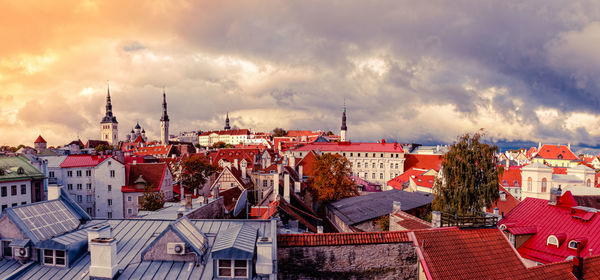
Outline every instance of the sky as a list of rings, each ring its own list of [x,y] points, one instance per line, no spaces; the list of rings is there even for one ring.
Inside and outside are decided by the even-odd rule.
[[[167,95],[171,135],[182,131],[222,129],[227,111],[233,126],[269,132],[274,128],[339,131],[344,99],[348,112],[348,135],[352,141],[374,141],[384,138],[402,142],[445,143],[454,141],[459,134],[484,128],[490,138],[502,141],[522,141],[600,145],[600,1],[408,1],[400,0],[378,1],[181,1],[3,0],[0,14],[0,145],[32,144],[39,133],[52,145],[63,145],[75,139],[99,139],[108,81],[121,140],[138,121],[152,140],[159,137],[163,86]]]

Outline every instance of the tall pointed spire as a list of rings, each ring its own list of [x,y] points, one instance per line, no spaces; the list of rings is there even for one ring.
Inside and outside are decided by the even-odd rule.
[[[345,142],[347,141],[347,133],[346,116],[346,112],[345,97],[344,99],[344,104],[342,117],[342,121],[340,135],[340,141]]]
[[[164,87],[163,88],[163,101],[162,105],[163,113],[162,111],[161,121],[169,121],[169,118],[167,112],[167,106],[166,95]]]
[[[229,118],[228,116],[228,112],[227,112],[225,125],[224,129],[226,130],[230,130],[231,129],[230,124]]]
[[[107,88],[106,107],[105,105],[106,110],[105,115],[102,120],[101,123],[117,123],[116,117],[114,116],[113,116],[111,100],[110,93],[109,83],[107,80]]]

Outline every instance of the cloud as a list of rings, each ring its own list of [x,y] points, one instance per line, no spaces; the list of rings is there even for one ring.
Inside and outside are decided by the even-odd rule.
[[[500,139],[600,144],[600,126],[596,125],[600,110],[600,55],[595,51],[600,45],[600,3],[578,1],[506,1],[489,3],[466,1],[384,1],[345,3],[333,1],[172,1],[127,1],[60,1],[48,4],[26,1],[8,1],[0,19],[0,31],[6,39],[0,47],[0,120],[28,134],[9,133],[7,127],[0,127],[0,142],[10,144],[29,143],[35,139],[36,130],[51,133],[55,145],[66,143],[79,132],[82,138],[98,138],[106,91],[104,82],[110,79],[114,111],[118,119],[122,138],[138,120],[151,138],[158,138],[162,88],[166,87],[172,132],[222,128],[225,113],[229,111],[234,125],[260,130],[277,128],[339,130],[342,102],[346,100],[351,139],[356,141],[388,138],[406,142],[452,142],[457,134],[485,127],[491,136]],[[557,112],[552,117],[542,113]]]

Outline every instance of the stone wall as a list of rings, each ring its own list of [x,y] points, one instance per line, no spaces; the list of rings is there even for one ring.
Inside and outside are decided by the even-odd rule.
[[[338,246],[294,247],[277,248],[278,263],[278,279],[417,279],[418,259],[412,243],[394,243],[389,244],[350,245]]]
[[[221,197],[193,211],[185,216],[189,219],[216,219],[224,217],[223,211],[224,207],[223,198]]]

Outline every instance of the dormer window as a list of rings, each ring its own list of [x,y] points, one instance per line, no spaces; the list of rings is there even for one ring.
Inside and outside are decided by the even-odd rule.
[[[568,244],[568,248],[571,249],[577,250],[578,242],[574,240],[571,240]]]
[[[559,242],[557,238],[555,236],[551,235],[547,238],[547,246],[552,245],[556,246],[558,249],[559,245]]]
[[[502,230],[506,230],[506,228],[507,228],[505,224],[501,224],[499,227],[499,230],[504,231]]]
[[[62,266],[62,267],[66,266],[66,252],[61,250],[56,250],[44,249],[43,252],[43,261],[44,265],[51,266]]]

